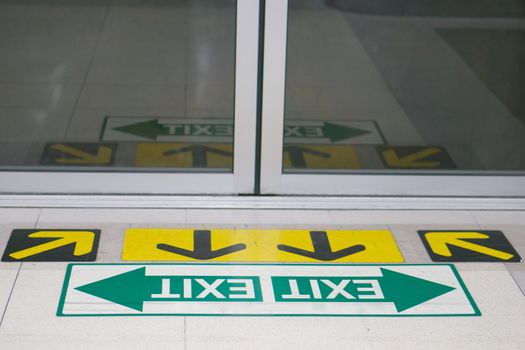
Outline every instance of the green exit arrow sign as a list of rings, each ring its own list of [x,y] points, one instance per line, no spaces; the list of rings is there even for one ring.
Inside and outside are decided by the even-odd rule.
[[[227,143],[233,141],[234,127],[231,119],[189,119],[142,117],[106,117],[101,135],[101,140],[122,141],[196,142]],[[345,144],[385,144],[380,132],[375,122],[371,121],[316,121],[286,120],[284,128],[284,139],[286,144],[303,144],[307,143],[318,144],[328,144],[332,143]]]
[[[57,314],[61,316],[114,315],[199,315],[222,316],[228,315],[315,316],[459,316],[478,316],[480,313],[453,265],[337,265],[295,264],[291,265],[229,264],[71,264],[68,268]]]

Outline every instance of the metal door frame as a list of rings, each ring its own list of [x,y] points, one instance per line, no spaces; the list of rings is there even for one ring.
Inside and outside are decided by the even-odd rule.
[[[500,173],[488,171],[478,175],[471,172],[437,173],[428,174],[398,171],[385,174],[380,171],[356,171],[346,174],[282,174],[282,165],[286,64],[288,7],[288,0],[266,0],[265,21],[262,124],[261,179],[261,194],[298,195],[328,195],[391,196],[501,196],[520,197],[525,196],[525,176],[520,171]]]

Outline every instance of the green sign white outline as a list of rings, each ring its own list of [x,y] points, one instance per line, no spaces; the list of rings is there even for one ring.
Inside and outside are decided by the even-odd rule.
[[[75,263],[68,264],[60,297],[56,315],[60,317],[106,317],[129,316],[200,316],[223,317],[474,317],[482,315],[473,298],[467,288],[459,273],[453,264],[281,264],[277,263],[271,264],[245,263],[141,263],[84,263],[82,264]],[[70,280],[71,274],[74,266],[120,266],[155,266],[168,265],[173,266],[177,265],[182,266],[187,265],[214,266],[288,266],[340,266],[350,266],[383,267],[385,268],[399,266],[448,266],[452,272],[474,312],[469,314],[239,314],[208,314],[204,313],[200,314],[188,313],[143,313],[135,314],[125,313],[103,314],[64,314],[63,310]]]
[[[105,116],[100,132],[99,139],[103,141],[165,142],[194,142],[217,143],[231,143],[233,139],[234,126],[231,119],[200,118],[196,119],[168,117],[142,116]],[[312,144],[357,145],[366,144],[371,145],[386,144],[385,138],[376,120],[286,120],[284,128],[284,139],[286,144]],[[207,130],[203,135],[195,134],[189,129]],[[116,126],[113,124],[125,121],[125,124]],[[213,133],[209,128],[218,129]],[[173,130],[168,132],[170,125]]]

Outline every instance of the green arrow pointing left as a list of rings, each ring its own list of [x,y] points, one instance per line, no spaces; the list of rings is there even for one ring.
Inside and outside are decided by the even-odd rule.
[[[131,271],[114,276],[88,284],[75,288],[77,290],[106,300],[139,311],[143,311],[143,302],[149,298],[152,293],[148,280],[153,277],[145,277],[145,266]]]
[[[114,130],[130,134],[136,136],[142,137],[154,140],[156,140],[158,136],[165,135],[169,135],[169,129],[161,124],[160,124],[156,119],[152,120],[136,123],[119,127],[115,127]]]

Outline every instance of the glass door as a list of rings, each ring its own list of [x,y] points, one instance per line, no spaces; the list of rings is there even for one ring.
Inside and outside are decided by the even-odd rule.
[[[253,193],[255,173],[255,150],[259,31],[259,0],[86,0],[64,1],[33,0],[17,2],[0,0],[0,193],[140,193],[176,194],[195,193]]]
[[[365,1],[343,0],[266,0],[266,9],[261,169],[261,192],[268,194],[517,196],[525,196],[525,8],[521,2],[508,1],[498,2],[498,6],[482,6],[472,1],[441,1],[421,3],[409,0],[373,0]]]

